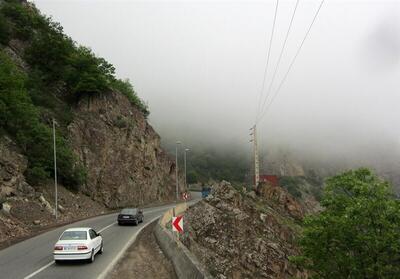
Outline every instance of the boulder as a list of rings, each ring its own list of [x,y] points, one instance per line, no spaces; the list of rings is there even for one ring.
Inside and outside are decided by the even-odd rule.
[[[10,214],[10,212],[12,207],[8,202],[4,202],[3,204],[2,202],[2,208],[3,212],[8,213],[6,214]]]

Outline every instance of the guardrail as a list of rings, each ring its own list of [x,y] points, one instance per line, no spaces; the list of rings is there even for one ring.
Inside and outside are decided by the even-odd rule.
[[[176,207],[167,211],[159,220],[154,229],[154,233],[158,243],[164,253],[172,262],[176,273],[179,279],[185,279],[189,278],[194,279],[211,279],[213,278],[193,254],[189,251],[187,247],[180,242],[167,227],[167,224],[171,222],[173,216],[180,215],[186,211],[188,207],[186,203],[176,205]]]

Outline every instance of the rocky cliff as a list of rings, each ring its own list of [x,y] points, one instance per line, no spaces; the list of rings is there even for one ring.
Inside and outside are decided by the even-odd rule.
[[[160,137],[148,123],[141,112],[135,107],[130,104],[126,97],[116,92],[111,92],[95,98],[82,100],[75,109],[75,118],[68,128],[73,148],[86,168],[88,176],[87,181],[82,188],[82,192],[87,194],[94,199],[102,202],[109,207],[119,207],[129,205],[142,205],[150,202],[170,200],[174,198],[175,184],[175,165],[160,146]]]
[[[175,196],[175,165],[160,145],[160,137],[147,121],[148,111],[147,105],[139,98],[128,80],[118,79],[115,75],[115,68],[102,58],[97,57],[90,49],[79,45],[63,33],[62,27],[38,11],[33,4],[24,0],[12,1],[0,1],[0,246],[6,241],[29,235],[55,223],[54,180],[52,120],[56,120],[57,153],[58,157],[57,171],[59,175],[58,223],[100,214],[110,209],[128,206],[143,206],[147,204],[172,201]]]
[[[190,208],[185,214],[184,224],[186,233],[183,238],[184,244],[191,250],[210,272],[217,279],[230,278],[307,278],[307,273],[291,264],[289,257],[297,254],[296,237],[300,229],[299,222],[303,217],[305,209],[287,192],[283,188],[266,185],[257,194],[253,191],[248,192],[234,188],[230,183],[224,182],[213,186],[212,195]]]

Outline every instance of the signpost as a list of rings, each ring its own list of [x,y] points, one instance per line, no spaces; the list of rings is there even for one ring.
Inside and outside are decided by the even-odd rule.
[[[172,228],[174,232],[182,233],[183,231],[183,216],[177,216],[172,218]]]

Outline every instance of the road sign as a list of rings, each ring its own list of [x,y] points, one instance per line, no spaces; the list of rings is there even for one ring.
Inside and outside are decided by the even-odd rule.
[[[187,192],[184,192],[183,195],[182,195],[184,200],[188,200],[189,198],[189,196]]]
[[[175,216],[177,217],[173,217],[172,222],[172,227],[173,231],[179,232],[179,233],[183,232],[183,216]]]

